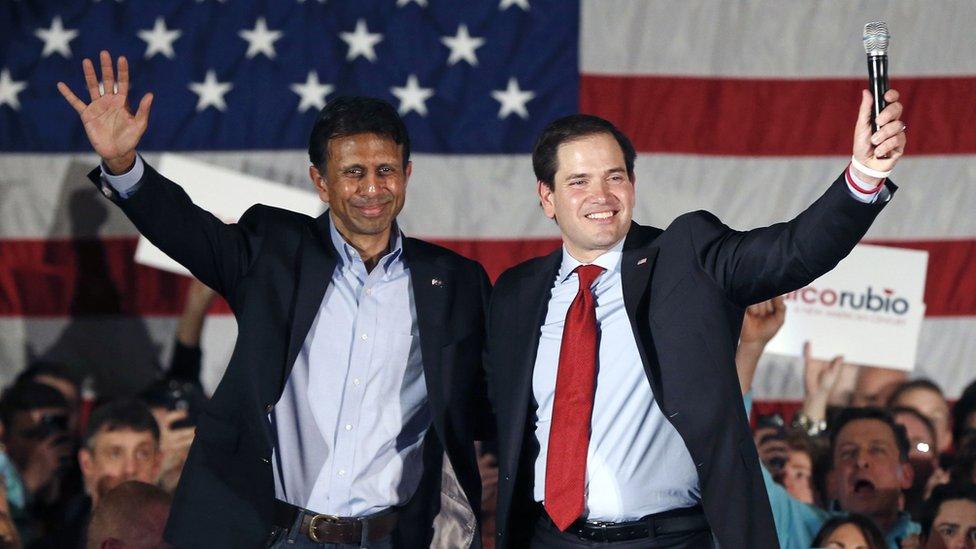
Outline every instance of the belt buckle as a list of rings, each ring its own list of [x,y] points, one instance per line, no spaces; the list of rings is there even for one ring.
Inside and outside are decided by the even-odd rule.
[[[312,541],[319,543],[326,541],[319,538],[317,531],[317,527],[320,522],[328,524],[339,524],[341,521],[339,517],[331,515],[317,514],[312,517],[309,523],[308,530],[308,534]]]

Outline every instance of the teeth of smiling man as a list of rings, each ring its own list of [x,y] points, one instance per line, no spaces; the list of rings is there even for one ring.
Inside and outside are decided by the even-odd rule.
[[[587,214],[586,217],[592,219],[606,219],[614,215],[614,212],[609,211],[605,212]]]

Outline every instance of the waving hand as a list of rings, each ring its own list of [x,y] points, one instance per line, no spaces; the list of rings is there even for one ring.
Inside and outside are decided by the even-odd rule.
[[[66,100],[79,114],[92,147],[101,157],[110,171],[117,174],[127,171],[135,161],[135,149],[146,129],[153,96],[150,92],[143,96],[134,115],[130,111],[127,99],[129,89],[129,73],[127,59],[122,55],[117,62],[118,79],[116,83],[112,60],[108,51],[101,51],[100,56],[102,77],[101,90],[92,60],[84,59],[82,66],[91,102],[87,104],[76,96],[64,82],[58,82],[57,87]]]

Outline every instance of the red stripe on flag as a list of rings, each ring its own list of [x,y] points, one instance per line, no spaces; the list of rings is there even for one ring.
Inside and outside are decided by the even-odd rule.
[[[189,278],[134,264],[133,258],[137,240],[131,237],[97,240],[0,240],[0,316],[137,315],[177,315],[181,312]],[[932,241],[878,241],[872,243],[929,251],[926,294],[926,317],[976,316],[976,239]],[[505,269],[523,260],[549,253],[559,246],[559,241],[551,239],[520,240],[440,240],[436,242],[482,263],[493,280]],[[227,305],[222,302],[215,306],[214,312],[228,313]]]
[[[976,315],[976,239],[962,239],[958,240],[880,241],[865,241],[867,243],[926,251],[929,253],[926,280],[925,301],[927,306],[926,317],[938,316],[943,317]]]
[[[31,317],[109,315],[171,315],[180,313],[190,278],[135,264],[133,259],[137,242],[135,236],[101,239],[53,240],[0,240],[0,316],[27,316]],[[214,311],[228,313],[230,308],[219,299]]]
[[[654,76],[610,76],[582,75],[580,92],[580,111],[609,119],[632,139],[638,152],[682,153],[716,155],[767,156],[804,156],[849,155],[861,89],[865,89],[865,80],[842,79],[780,80]],[[899,91],[906,109],[902,118],[910,127],[908,152],[914,155],[976,154],[976,108],[976,77],[895,78],[890,85]]]

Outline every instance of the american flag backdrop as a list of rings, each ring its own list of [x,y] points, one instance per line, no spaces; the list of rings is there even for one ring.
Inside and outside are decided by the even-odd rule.
[[[580,110],[610,119],[631,136],[638,150],[636,221],[663,227],[685,210],[710,209],[733,227],[748,228],[790,218],[817,197],[847,164],[860,91],[867,80],[860,31],[867,20],[887,20],[893,36],[890,57],[892,86],[902,91],[910,133],[907,154],[892,177],[902,188],[867,236],[871,242],[929,251],[927,311],[918,358],[918,373],[934,378],[953,397],[976,375],[976,46],[975,2],[862,1],[568,0],[150,0],[1,1],[0,13],[0,383],[6,383],[34,356],[62,359],[94,372],[106,392],[134,389],[146,381],[169,351],[188,280],[133,263],[137,232],[84,178],[95,162],[78,118],[54,87],[60,79],[82,93],[81,59],[107,49],[130,59],[134,104],[146,90],[156,94],[148,131],[139,149],[151,164],[168,150],[289,185],[308,188],[307,135],[318,109],[340,93],[382,97],[398,107],[411,132],[414,170],[400,224],[407,233],[439,242],[482,262],[492,276],[520,260],[548,252],[558,246],[558,230],[539,210],[529,152],[535,135],[553,118]],[[205,386],[214,388],[237,336],[235,322],[224,305],[213,309],[204,332]],[[757,377],[758,398],[798,398],[803,392],[797,365],[765,364]]]

